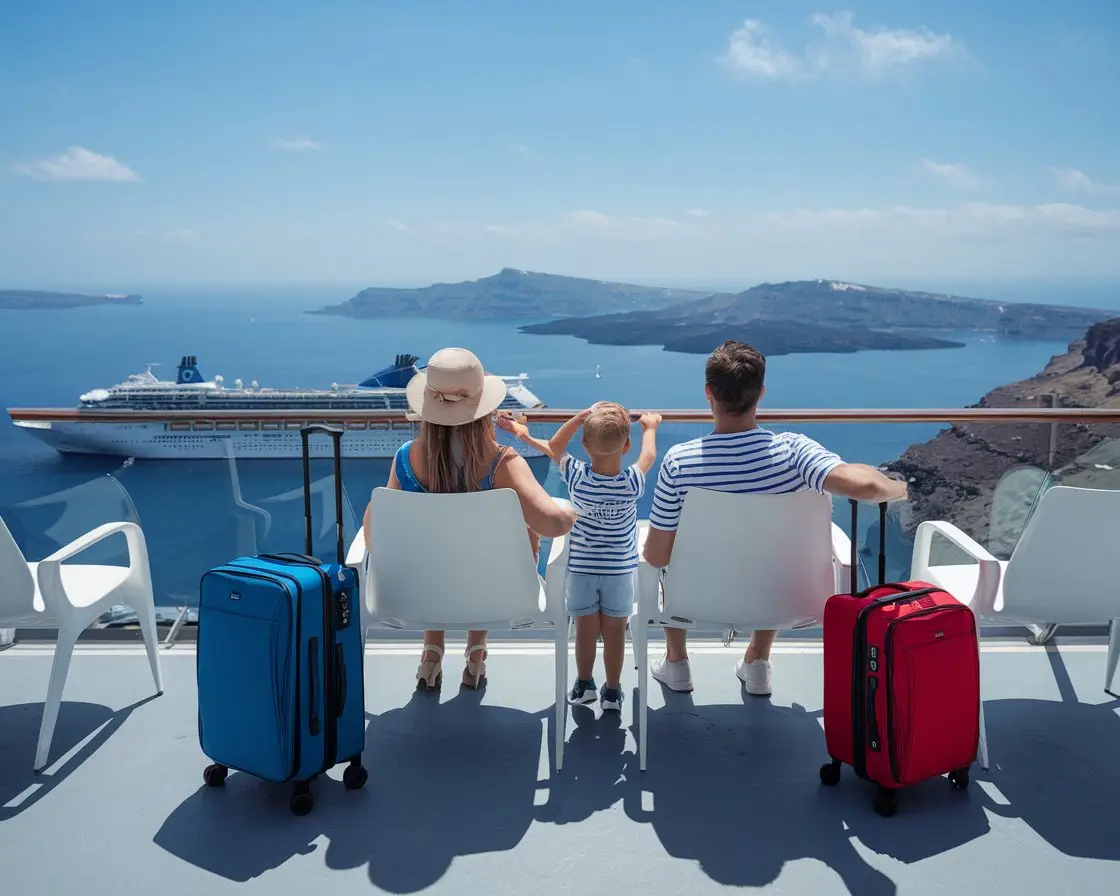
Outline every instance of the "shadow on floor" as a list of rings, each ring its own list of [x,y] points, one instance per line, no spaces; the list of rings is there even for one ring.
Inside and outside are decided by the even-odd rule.
[[[1120,699],[1097,704],[1080,703],[1059,652],[1052,647],[1047,651],[1062,700],[1010,699],[984,702],[992,766],[987,776],[1011,805],[989,805],[994,814],[1021,819],[1056,849],[1072,857],[1120,861],[1120,845],[1112,819],[1120,802],[1120,776],[1117,772],[1116,757],[1120,755]]]
[[[564,751],[564,767],[558,774],[554,773],[548,786],[548,801],[537,809],[536,819],[543,822],[565,824],[586,820],[597,812],[606,810],[619,801],[627,802],[636,793],[640,783],[637,777],[637,758],[633,751],[626,751],[626,732],[622,725],[622,714],[617,712],[605,712],[597,716],[595,711],[587,706],[572,705],[568,708],[574,727],[568,737]],[[549,711],[549,769],[553,767],[552,747],[554,734],[554,713]]]
[[[60,705],[46,770],[39,774],[34,774],[33,767],[44,705],[40,702],[0,707],[0,822],[14,817],[34,805],[76,770],[114,734],[135,709],[157,697],[153,695],[116,711],[104,705],[64,700]],[[91,738],[60,767],[52,770],[50,763],[56,762],[87,738]]]
[[[311,785],[317,802],[310,816],[294,817],[287,808],[292,785],[272,785],[243,774],[231,773],[224,788],[212,789],[201,786],[169,816],[154,838],[157,845],[186,861],[233,881],[248,881],[294,857],[316,851],[315,839],[323,835],[329,842],[323,859],[328,868],[342,871],[367,865],[371,883],[395,894],[418,892],[440,880],[457,856],[514,849],[533,822],[544,718],[552,709],[536,713],[480,704],[482,694],[465,690],[441,704],[434,694],[415,694],[405,707],[370,717],[364,759],[370,777],[363,791],[347,792],[337,779],[320,779]]]
[[[817,714],[743,695],[743,705],[695,705],[688,695],[666,693],[666,706],[649,714],[648,770],[640,775],[640,789],[652,796],[652,811],[643,810],[639,792],[627,806],[627,814],[635,820],[651,824],[669,856],[694,860],[709,877],[724,885],[761,887],[776,881],[785,863],[811,857],[833,868],[851,892],[867,896],[895,894],[896,883],[863,860],[852,843],[853,837],[872,850],[909,863],[950,850],[984,834],[990,829],[977,792],[954,792],[945,779],[936,779],[909,789],[901,796],[899,813],[891,819],[880,818],[871,807],[875,788],[845,768],[841,785],[830,789],[820,784],[818,770],[827,757]]]

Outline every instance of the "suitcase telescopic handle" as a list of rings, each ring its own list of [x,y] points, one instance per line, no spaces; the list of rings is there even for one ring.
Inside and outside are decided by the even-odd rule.
[[[858,500],[849,498],[851,517],[850,562],[850,594],[858,594]],[[884,584],[886,577],[886,536],[887,502],[878,503],[879,517],[878,584]]]
[[[343,429],[322,424],[313,424],[300,429],[301,436],[304,488],[305,542],[305,553],[309,555],[313,554],[313,545],[310,463],[310,436],[314,433],[328,434],[332,437],[334,460],[334,486],[336,510],[336,545],[337,561],[339,565],[344,565],[345,559],[342,501],[343,496],[341,462],[341,448]]]

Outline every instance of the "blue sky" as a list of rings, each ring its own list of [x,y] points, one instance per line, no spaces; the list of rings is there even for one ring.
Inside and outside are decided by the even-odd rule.
[[[5,6],[0,38],[0,285],[117,285],[196,282],[423,282],[481,277],[504,266],[646,282],[751,284],[764,279],[835,277],[896,285],[1011,279],[1120,280],[1120,4],[1112,0],[897,0],[855,3],[631,0],[550,2],[391,0],[152,3],[27,0]]]

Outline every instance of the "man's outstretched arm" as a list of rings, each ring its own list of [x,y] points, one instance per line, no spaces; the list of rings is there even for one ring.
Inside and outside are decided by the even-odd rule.
[[[908,497],[908,487],[905,481],[892,479],[876,468],[865,464],[845,463],[833,468],[824,479],[823,487],[826,491],[859,501],[877,503],[904,500]]]

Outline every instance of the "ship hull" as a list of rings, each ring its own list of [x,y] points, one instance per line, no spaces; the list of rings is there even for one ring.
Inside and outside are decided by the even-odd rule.
[[[229,430],[199,428],[196,424],[144,422],[115,422],[15,421],[17,425],[61,453],[162,460],[185,459],[288,459],[301,457],[301,441],[298,427],[266,429],[267,424],[228,424]],[[350,424],[342,441],[343,456],[347,458],[391,458],[401,445],[418,435],[418,427],[411,424],[380,425]],[[527,458],[542,457],[541,452],[513,438],[505,431],[497,430],[498,441]],[[312,439],[310,447],[313,456],[328,456],[333,452],[328,439]]]

